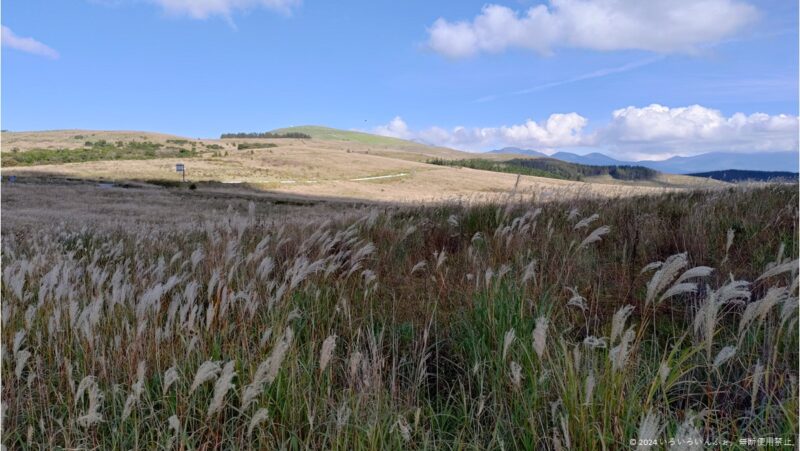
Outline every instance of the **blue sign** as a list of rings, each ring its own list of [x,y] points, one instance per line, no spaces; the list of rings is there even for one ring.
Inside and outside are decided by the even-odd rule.
[[[179,163],[177,164],[176,165],[176,172],[184,172],[185,170],[184,164],[183,163]]]

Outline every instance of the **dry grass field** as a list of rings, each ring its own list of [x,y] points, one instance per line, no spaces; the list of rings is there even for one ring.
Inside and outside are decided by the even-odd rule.
[[[738,447],[739,440],[766,437],[789,441],[798,437],[798,190],[796,185],[729,185],[666,175],[643,183],[604,179],[580,182],[429,164],[427,158],[463,158],[460,152],[324,130],[323,139],[199,140],[134,132],[62,132],[3,134],[3,150],[17,166],[4,167],[2,191],[2,443],[8,449],[637,449],[693,450]],[[186,163],[188,181],[181,184],[173,166]],[[62,163],[65,158],[127,157]],[[52,164],[30,164],[27,152]]]
[[[107,160],[8,167],[3,170],[6,175],[71,178],[109,181],[178,182],[182,176],[175,172],[175,163],[185,163],[187,180],[202,190],[221,190],[220,185],[245,185],[250,189],[285,195],[367,200],[387,202],[427,202],[466,198],[491,198],[510,192],[544,199],[593,195],[610,197],[658,193],[667,190],[721,186],[721,183],[685,176],[659,175],[657,179],[643,182],[626,182],[600,177],[581,182],[526,176],[478,170],[434,165],[424,162],[432,158],[466,158],[473,154],[372,135],[323,129],[319,138],[307,139],[250,139],[194,140],[174,136],[139,132],[92,132],[79,130],[29,133],[3,133],[2,152],[28,152],[34,149],[58,150],[80,148],[87,141],[156,143],[167,149],[181,149],[194,155],[130,160]],[[237,143],[255,147],[237,150]],[[498,155],[490,158],[503,159],[509,156]],[[310,128],[294,128],[305,132]]]
[[[86,182],[21,180],[2,189],[2,349],[3,445],[12,449],[627,449],[632,440],[672,449],[702,449],[706,440],[720,449],[746,438],[769,437],[792,441],[798,434],[797,186],[780,186],[664,193],[650,196],[564,198],[543,202],[506,196],[501,203],[444,203],[410,206],[280,196],[242,187],[217,192],[155,188],[150,185],[104,188]]]

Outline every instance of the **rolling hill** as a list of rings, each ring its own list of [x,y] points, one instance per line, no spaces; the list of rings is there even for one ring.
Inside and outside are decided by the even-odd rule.
[[[338,130],[322,127],[295,127],[273,131],[277,133],[306,132],[312,139],[263,139],[259,138],[195,139],[159,133],[75,130],[35,132],[3,132],[2,162],[4,174],[50,180],[64,178],[127,184],[134,183],[187,188],[190,183],[199,191],[217,192],[246,189],[260,195],[301,197],[317,199],[348,199],[365,201],[408,202],[440,201],[453,198],[474,199],[507,195],[512,191],[520,195],[534,195],[540,199],[582,196],[621,196],[662,192],[663,188],[674,189],[702,186],[718,186],[720,182],[688,177],[667,179],[661,174],[650,180],[620,180],[604,176],[586,177],[581,181],[538,176],[533,171],[518,178],[516,173],[428,164],[431,159],[455,160],[473,158],[475,154],[359,132]],[[174,171],[177,163],[185,164],[187,184],[181,184],[181,174]],[[498,162],[507,159],[508,155],[496,155]]]

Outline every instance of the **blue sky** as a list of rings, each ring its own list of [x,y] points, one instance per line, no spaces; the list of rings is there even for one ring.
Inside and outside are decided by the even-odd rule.
[[[211,138],[230,131],[262,131],[290,125],[315,124],[370,131],[470,150],[483,150],[509,145],[545,150],[599,151],[632,158],[695,154],[712,150],[755,151],[797,150],[798,105],[798,2],[782,0],[747,1],[743,0],[557,0],[534,2],[512,0],[493,4],[475,1],[336,2],[312,0],[28,0],[2,2],[2,127],[7,130],[32,130],[72,128],[144,130]]]

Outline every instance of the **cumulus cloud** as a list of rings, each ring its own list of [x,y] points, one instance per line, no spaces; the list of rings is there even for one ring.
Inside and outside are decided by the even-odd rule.
[[[689,155],[712,151],[756,152],[761,151],[786,151],[798,149],[798,117],[783,114],[773,115],[758,113],[748,115],[738,112],[726,118],[720,111],[697,105],[672,108],[656,104],[640,108],[631,106],[613,111],[611,123],[598,132],[598,139],[619,154],[635,157]]]
[[[581,133],[588,122],[585,118],[575,113],[552,114],[545,120],[539,122],[529,119],[520,124],[494,127],[472,128],[460,126],[449,129],[434,126],[420,131],[411,131],[401,117],[396,117],[387,124],[374,128],[373,133],[387,136],[424,141],[432,144],[468,150],[486,148],[494,146],[518,146],[543,148],[565,147],[583,145],[589,138]]]
[[[375,127],[373,131],[376,134],[383,136],[405,139],[413,139],[412,133],[410,132],[406,123],[400,116],[395,116],[389,123]]]
[[[169,14],[178,15],[185,15],[197,19],[204,19],[216,15],[229,18],[234,11],[260,8],[264,8],[288,14],[292,9],[300,4],[302,0],[150,0],[151,2],[161,6],[163,10]]]
[[[730,36],[755,20],[758,14],[756,8],[739,0],[549,0],[549,5],[536,5],[521,13],[501,5],[489,4],[471,21],[452,22],[440,17],[428,30],[430,48],[439,53],[454,58],[467,57],[481,52],[496,53],[511,48],[520,48],[548,54],[558,47],[571,47],[605,51],[633,49],[667,53],[692,53],[701,45],[712,44]]]
[[[11,29],[6,26],[2,26],[2,34],[1,36],[2,46],[41,56],[53,59],[59,59],[59,53],[48,46],[30,37],[21,37],[15,34]]]
[[[375,134],[417,140],[436,145],[471,151],[487,150],[511,146],[546,151],[562,148],[591,148],[609,153],[616,157],[626,159],[663,159],[678,155],[688,156],[713,151],[744,152],[797,151],[800,117],[782,114],[772,115],[763,113],[723,115],[720,111],[697,105],[672,108],[656,104],[643,107],[631,106],[613,111],[609,122],[602,124],[594,131],[587,130],[588,120],[577,113],[553,114],[541,121],[528,120],[520,124],[489,127],[455,127],[448,129],[436,126],[413,131],[400,116],[396,117],[389,123],[372,129]]]

